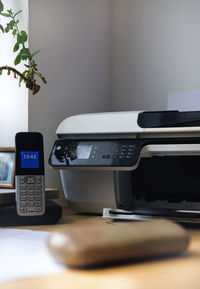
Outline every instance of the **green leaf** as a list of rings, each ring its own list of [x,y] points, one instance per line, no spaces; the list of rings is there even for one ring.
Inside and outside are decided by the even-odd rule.
[[[12,9],[10,9],[8,10],[6,11],[11,15],[13,15]]]
[[[32,58],[42,50],[40,49],[36,51],[32,54],[31,53]]]
[[[2,75],[2,70],[0,70],[0,75]]]
[[[21,59],[24,60],[31,59],[31,56],[29,48],[22,48],[20,51]]]
[[[20,10],[14,14],[14,18],[19,14],[23,12],[23,10]]]
[[[43,75],[41,73],[37,72],[35,72],[36,75],[41,78],[44,83],[46,84],[47,83],[47,79],[46,81],[45,77],[43,77]]]
[[[26,32],[25,31],[21,31],[17,36],[17,42],[23,44],[27,41],[28,37]]]
[[[15,59],[14,64],[17,65],[21,62],[22,59],[21,58],[20,52]]]
[[[27,78],[29,78],[30,74],[30,71],[29,70],[25,70],[22,74]]]
[[[30,50],[27,48],[23,47],[20,51],[15,59],[14,63],[15,65],[19,64],[22,60],[25,60],[30,59],[31,61],[31,57]]]
[[[25,33],[25,31],[21,31],[21,37],[24,44],[27,40],[28,38],[26,31]]]
[[[4,10],[4,6],[1,0],[0,1],[0,12]]]
[[[17,31],[17,29],[14,29],[12,33],[14,37],[15,35],[16,37]]]
[[[20,44],[16,43],[13,49],[13,53],[14,52],[18,51],[19,47],[19,45]]]
[[[5,32],[8,33],[10,29],[11,31],[13,29],[15,25],[15,21],[13,20],[12,20],[8,23],[7,24],[7,25],[5,29]]]
[[[1,12],[0,15],[6,17],[11,17],[10,14],[4,13]]]

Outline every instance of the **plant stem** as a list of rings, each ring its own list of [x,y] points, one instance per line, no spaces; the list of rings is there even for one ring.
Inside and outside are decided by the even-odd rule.
[[[1,71],[5,70],[12,71],[14,73],[15,73],[26,82],[29,80],[24,76],[24,75],[14,68],[9,66],[0,66],[0,70],[3,70]]]
[[[1,66],[0,69],[0,71],[7,70],[10,75],[10,71],[11,71],[15,74],[16,74],[26,83],[26,87],[30,89],[31,90],[33,95],[37,93],[40,89],[40,86],[36,84],[35,80],[30,79],[25,77],[24,75],[14,68],[9,66]]]

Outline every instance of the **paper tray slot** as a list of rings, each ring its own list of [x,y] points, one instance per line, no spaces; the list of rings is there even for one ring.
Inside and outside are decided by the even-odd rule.
[[[141,152],[140,157],[144,157],[161,156],[167,156],[172,155],[176,156],[181,155],[200,155],[200,144],[161,144],[157,145],[146,145],[146,146],[142,148]]]

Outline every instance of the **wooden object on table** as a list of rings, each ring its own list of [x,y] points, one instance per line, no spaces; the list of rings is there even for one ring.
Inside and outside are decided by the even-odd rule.
[[[192,228],[188,230],[191,237],[191,241],[187,252],[174,258],[165,258],[143,262],[120,265],[112,267],[97,268],[92,270],[87,270],[71,269],[67,268],[61,273],[14,281],[6,283],[0,284],[0,289],[20,289],[24,288],[35,289],[56,289],[54,288],[64,289],[68,288],[73,289],[81,288],[82,289],[140,289],[189,289],[198,289],[200,282],[199,266],[200,262],[200,232],[199,228]],[[80,215],[76,214],[65,207],[61,220],[55,225],[18,227],[16,228],[46,231],[53,232],[77,226],[88,226],[88,224],[94,225],[111,222],[98,216]]]
[[[57,261],[71,267],[86,267],[94,265],[103,264],[109,265],[109,263],[130,260],[147,259],[153,257],[163,256],[180,253],[186,249],[189,243],[189,234],[183,227],[171,221],[159,219],[161,220],[156,220],[136,222],[116,222],[113,224],[108,224],[92,225],[69,228],[51,235],[48,240],[48,248]]]

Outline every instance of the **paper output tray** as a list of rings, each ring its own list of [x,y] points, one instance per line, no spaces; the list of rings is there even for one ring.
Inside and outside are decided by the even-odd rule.
[[[149,220],[159,218],[165,218],[181,223],[200,223],[200,211],[182,210],[142,210],[128,211],[120,209],[103,208],[103,218],[110,218],[118,220],[125,220],[136,221]]]

